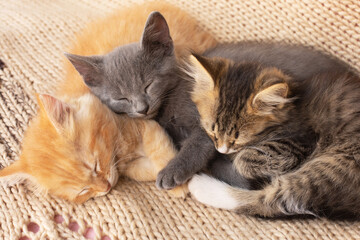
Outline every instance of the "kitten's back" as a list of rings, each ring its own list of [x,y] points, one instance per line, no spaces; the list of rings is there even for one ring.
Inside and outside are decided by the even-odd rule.
[[[320,72],[335,71],[344,71],[347,67],[339,60],[337,60],[318,51],[312,50],[308,47],[297,45],[290,45],[282,43],[268,43],[242,42],[244,43],[232,44],[221,44],[212,49],[206,51],[204,55],[210,57],[218,57],[229,58],[236,62],[258,62],[267,67],[276,67],[295,78],[295,79],[304,80]]]
[[[360,137],[360,78],[354,74],[349,72],[339,73],[331,72],[329,73],[323,73],[319,74],[314,77],[299,83],[299,87],[294,88],[302,94],[301,99],[302,111],[309,120],[316,131],[326,135],[331,134],[335,137],[349,135],[353,136],[350,138]]]

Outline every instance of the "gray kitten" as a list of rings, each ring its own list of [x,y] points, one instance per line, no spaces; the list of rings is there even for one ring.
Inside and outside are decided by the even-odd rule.
[[[67,56],[81,75],[89,88],[97,96],[116,113],[123,113],[129,116],[156,120],[163,126],[172,138],[179,151],[178,155],[169,162],[168,166],[159,173],[156,184],[160,188],[169,189],[185,182],[197,172],[205,168],[211,159],[218,159],[210,165],[210,169],[216,177],[238,186],[249,187],[242,177],[235,174],[229,174],[225,175],[216,170],[219,163],[229,162],[229,158],[216,152],[213,142],[200,125],[198,112],[190,97],[190,92],[192,88],[192,81],[185,72],[185,65],[182,59],[177,59],[174,52],[174,47],[166,21],[160,13],[154,11],[148,19],[140,42],[122,46],[103,56],[82,56],[67,54]],[[276,56],[277,59],[292,58],[302,54],[302,65],[298,67],[299,74],[306,71],[307,67],[313,66],[314,72],[320,71],[338,64],[324,55],[302,48],[297,51],[286,51],[293,49],[298,49],[300,47],[282,46],[274,49],[272,54],[265,53],[271,63],[271,56]],[[251,46],[247,43],[243,45],[222,45],[212,50],[212,53],[222,53],[232,55],[235,51],[246,52],[251,49],[244,60],[253,59],[263,60],[262,54],[267,45],[257,44]],[[298,62],[285,61],[283,68],[292,70],[293,65],[298,66]],[[319,62],[324,62],[320,67],[315,65]],[[238,46],[247,46],[242,48]]]

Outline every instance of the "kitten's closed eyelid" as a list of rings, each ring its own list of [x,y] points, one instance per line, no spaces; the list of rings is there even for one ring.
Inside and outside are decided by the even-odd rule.
[[[238,139],[239,135],[239,131],[236,131],[235,134],[234,138],[235,136],[235,139]]]
[[[86,163],[84,163],[85,168],[89,169],[90,171],[92,169],[91,166]]]
[[[96,161],[94,167],[93,171],[96,173],[99,169],[98,162],[99,161]]]
[[[119,98],[115,100],[120,101],[125,101],[129,102],[129,99],[127,98]]]
[[[88,187],[86,187],[82,189],[78,194],[78,196],[84,195],[85,194],[89,192],[90,190],[90,188]]]
[[[144,91],[146,94],[149,88],[153,82],[152,80],[150,83],[148,83],[144,89]]]

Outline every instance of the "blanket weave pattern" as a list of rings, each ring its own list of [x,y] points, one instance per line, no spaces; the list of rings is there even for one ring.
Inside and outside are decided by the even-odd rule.
[[[11,187],[0,184],[0,239],[107,239],[296,239],[360,239],[360,222],[332,221],[324,219],[283,219],[271,220],[245,216],[205,206],[188,197],[184,199],[176,199],[157,189],[154,183],[141,183],[126,179],[120,179],[118,184],[107,196],[91,200],[82,205],[76,205],[31,191],[20,183]],[[0,165],[7,166],[17,159],[21,150],[21,141],[27,125],[36,112],[37,106],[34,93],[52,93],[64,74],[61,62],[74,34],[79,31],[91,20],[142,0],[113,0],[109,1],[91,0],[18,0],[14,1],[0,0]],[[171,3],[185,10],[193,16],[221,42],[232,42],[245,40],[264,41],[284,41],[290,43],[303,44],[337,57],[350,65],[355,71],[360,72],[360,0],[325,1],[301,0],[297,1],[275,0],[257,0],[251,1],[241,0],[167,0]]]

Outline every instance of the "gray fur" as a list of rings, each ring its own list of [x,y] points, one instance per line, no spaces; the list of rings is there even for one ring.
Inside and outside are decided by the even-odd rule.
[[[247,179],[241,175],[239,173],[234,166],[233,162],[232,161],[228,156],[229,155],[218,154],[217,158],[212,161],[209,165],[209,171],[212,176],[235,187],[246,189],[255,189],[259,188],[259,180],[258,178],[255,182],[249,179]]]
[[[139,43],[135,43],[122,46],[103,56],[93,56],[87,57],[68,54],[66,55],[83,77],[85,82],[89,87],[93,93],[97,96],[116,113],[125,113],[132,117],[144,117],[151,118],[155,116],[160,105],[158,99],[164,96],[170,89],[174,87],[175,82],[162,80],[167,78],[167,72],[171,71],[175,63],[175,59],[170,56],[166,56],[161,59],[155,59],[150,61],[151,56],[147,55]]]

